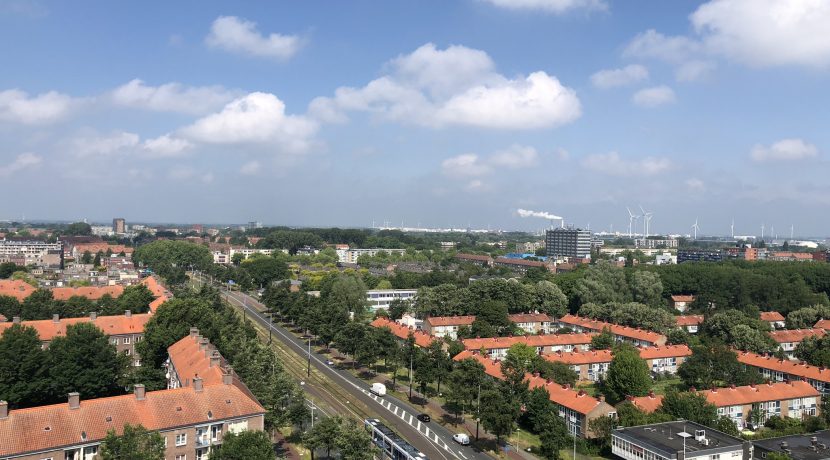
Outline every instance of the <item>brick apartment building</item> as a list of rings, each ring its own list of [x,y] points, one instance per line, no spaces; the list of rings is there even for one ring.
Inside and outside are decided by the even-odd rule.
[[[550,353],[543,355],[548,361],[561,362],[569,365],[578,375],[578,379],[582,381],[597,381],[605,377],[613,357],[612,350],[591,350],[566,353],[562,352]],[[639,348],[640,357],[645,360],[649,368],[654,375],[661,374],[676,374],[681,363],[693,353],[687,345],[665,345],[667,346],[647,347]]]
[[[830,395],[830,369],[810,365],[806,363],[790,360],[779,359],[771,356],[764,356],[749,352],[738,352],[737,357],[738,361],[746,366],[757,369],[761,374],[765,378],[775,382],[796,381],[806,381],[818,391],[824,395]]]
[[[651,331],[595,320],[585,317],[581,317],[576,315],[568,314],[558,319],[557,326],[560,328],[567,327],[577,332],[600,333],[606,328],[612,333],[617,341],[630,343],[636,346],[641,346],[645,347],[654,346],[665,345],[667,340],[666,336]]]
[[[462,341],[466,350],[475,351],[484,350],[491,359],[501,359],[505,357],[509,348],[514,344],[523,343],[535,349],[537,353],[541,354],[561,351],[565,352],[580,351],[586,351],[590,349],[591,339],[597,334],[581,333],[574,334],[556,334],[504,337],[466,339]]]
[[[827,334],[823,328],[811,328],[809,329],[800,329],[778,330],[769,332],[768,335],[777,343],[779,347],[789,359],[793,359],[795,350],[800,343],[805,339],[809,337],[822,337]]]
[[[449,337],[455,341],[458,331],[462,326],[470,327],[475,320],[475,316],[468,315],[466,316],[450,316],[428,317],[424,320],[423,325],[424,332],[437,338]]]
[[[675,322],[676,326],[683,329],[692,334],[697,333],[701,324],[703,323],[704,319],[704,315],[683,315],[675,317]]]
[[[416,346],[424,348],[428,347],[435,339],[435,337],[414,328],[405,326],[383,317],[378,317],[370,323],[371,326],[377,328],[388,328],[398,339],[403,341],[408,340],[410,333],[414,337]]]
[[[508,315],[508,319],[527,334],[541,334],[539,333],[549,334],[552,328],[551,324],[553,320],[549,315],[542,313],[518,313]]]

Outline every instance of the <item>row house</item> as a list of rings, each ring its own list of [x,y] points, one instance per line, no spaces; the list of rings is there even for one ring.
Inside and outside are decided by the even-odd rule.
[[[548,392],[550,400],[554,403],[557,409],[557,413],[564,421],[569,432],[576,437],[594,438],[598,435],[589,429],[589,425],[592,420],[602,417],[616,417],[616,409],[604,401],[604,397],[595,398],[589,395],[583,390],[576,391],[567,385],[561,385],[550,380],[543,379],[537,375],[526,374],[525,378],[530,389],[539,387],[543,388]],[[474,359],[484,366],[486,374],[496,379],[503,379],[500,362],[482,355],[476,351],[467,350],[457,355],[452,359],[459,361],[466,359]]]
[[[576,315],[568,314],[558,319],[558,328],[567,327],[577,332],[582,332],[599,333],[606,329],[610,331],[614,336],[616,341],[630,343],[636,346],[644,346],[642,347],[665,345],[667,340],[666,336],[658,333],[641,329],[595,320],[585,317],[581,317]]]
[[[404,341],[408,340],[410,335],[414,338],[416,347],[417,346],[424,348],[428,347],[436,338],[423,331],[418,330],[413,327],[408,327],[395,322],[383,317],[378,317],[370,323],[371,326],[377,328],[387,328],[400,340]]]
[[[812,327],[822,329],[826,331],[830,331],[830,319],[821,319],[816,322],[816,324]]]
[[[699,391],[712,404],[717,407],[719,416],[728,417],[740,430],[763,425],[770,417],[787,417],[800,420],[806,417],[820,415],[821,395],[813,386],[804,381],[791,381],[789,382],[771,382],[757,385],[735,386]],[[662,405],[662,396],[651,393],[647,396],[627,399],[643,411],[652,412]]]
[[[610,365],[613,355],[612,350],[592,350],[588,351],[565,353],[560,352],[544,355],[547,360],[566,363],[578,374],[579,380],[595,382],[604,378]],[[641,358],[646,361],[649,368],[654,375],[667,374],[676,374],[681,363],[693,353],[687,345],[667,345],[654,347],[644,347],[638,349]]]
[[[691,304],[695,301],[696,297],[693,295],[671,295],[671,306],[675,309],[682,313],[686,312],[690,307],[691,309]]]
[[[550,334],[552,327],[552,319],[549,315],[542,313],[519,313],[508,315],[508,319],[517,327],[521,329],[528,334]]]
[[[130,357],[133,366],[141,366],[141,360],[135,349],[135,345],[143,339],[145,326],[150,318],[150,314],[132,314],[128,309],[124,315],[108,316],[99,316],[93,311],[88,317],[70,318],[61,318],[57,315],[53,315],[53,319],[47,320],[20,321],[19,317],[13,318],[12,322],[0,323],[0,333],[16,324],[35,329],[44,348],[48,347],[52,340],[58,337],[66,337],[67,326],[85,323],[89,323],[95,325],[108,337],[111,344],[115,347],[117,351]]]
[[[486,267],[492,266],[493,262],[493,258],[488,255],[478,255],[474,254],[458,253],[454,258],[460,262],[469,263]]]
[[[827,334],[824,329],[816,328],[812,328],[810,329],[802,329],[780,330],[768,332],[768,335],[777,343],[779,347],[789,359],[794,359],[794,352],[798,345],[805,339],[809,337],[822,337]]]
[[[481,338],[464,339],[463,343],[466,350],[484,351],[491,359],[502,359],[507,355],[507,350],[513,345],[520,343],[527,345],[535,349],[538,354],[558,352],[586,351],[590,349],[591,339],[597,334],[581,333],[572,334],[552,334],[509,337]]]
[[[78,393],[69,393],[67,403],[11,410],[6,401],[0,401],[0,458],[11,460],[44,460],[48,459],[91,460],[98,454],[101,442],[111,429],[121,435],[125,425],[140,425],[161,435],[165,444],[165,458],[169,460],[207,460],[210,450],[221,444],[224,433],[237,433],[249,430],[264,431],[264,408],[242,387],[234,382],[233,375],[227,373],[221,382],[208,385],[198,376],[189,387],[146,392],[144,385],[135,384],[133,394],[82,401]]]
[[[502,257],[498,257],[493,261],[493,265],[497,267],[503,267],[523,275],[530,269],[535,268],[540,268],[549,271],[555,271],[555,264],[547,264],[541,261],[537,261],[514,258]]]
[[[805,381],[818,391],[824,395],[830,395],[830,370],[823,367],[813,366],[803,362],[775,358],[769,355],[765,356],[749,352],[737,352],[737,360],[746,366],[757,369],[764,378],[776,382],[799,381]]]
[[[424,332],[435,337],[441,338],[446,337],[456,340],[458,331],[462,327],[471,327],[476,317],[470,314],[465,316],[452,316],[428,317],[424,320],[423,325]]]
[[[704,315],[682,315],[680,316],[676,316],[675,319],[676,326],[683,329],[692,334],[698,333],[700,326],[704,320]]]
[[[153,275],[144,278],[141,282],[151,292],[156,299],[149,304],[150,313],[154,313],[163,303],[172,298],[172,293]]]
[[[760,312],[760,320],[769,323],[773,330],[785,328],[785,317],[781,313],[774,311],[769,311],[767,312]]]

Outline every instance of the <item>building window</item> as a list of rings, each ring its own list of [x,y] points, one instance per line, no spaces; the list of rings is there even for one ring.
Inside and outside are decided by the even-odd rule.
[[[177,434],[176,436],[176,440],[175,445],[178,446],[183,446],[187,444],[187,435],[188,434],[185,433],[181,434]],[[712,460],[716,460],[718,459],[714,459]]]
[[[123,344],[126,345],[130,344],[130,337],[125,337],[123,340]]]
[[[187,460],[187,455],[185,454],[175,455],[175,460]]]
[[[710,456],[710,460],[719,460],[720,458],[720,454],[714,454]]]

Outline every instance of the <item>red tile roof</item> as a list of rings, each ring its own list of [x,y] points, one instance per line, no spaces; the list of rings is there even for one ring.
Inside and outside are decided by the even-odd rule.
[[[685,302],[689,303],[694,301],[696,297],[693,295],[672,295],[671,298],[673,302]]]
[[[123,252],[126,254],[130,254],[135,250],[131,247],[116,244],[114,245],[103,242],[93,242],[91,243],[79,243],[73,245],[75,251],[82,254],[88,250],[93,256],[99,252],[106,253],[109,248],[114,255]]]
[[[381,328],[385,327],[390,329],[393,334],[399,338],[405,340],[407,339],[410,333],[412,333],[418,346],[425,348],[429,346],[435,339],[431,336],[421,331],[410,328],[389,320],[387,318],[379,317],[370,323],[371,327]]]
[[[773,311],[767,312],[760,312],[760,319],[763,321],[772,322],[785,321],[785,317],[781,313]]]
[[[164,286],[153,276],[148,276],[140,282],[145,285],[156,298],[156,299],[148,305],[151,312],[155,312],[158,308],[160,306],[172,297]]]
[[[143,400],[138,400],[134,394],[80,401],[80,408],[72,409],[65,403],[10,411],[7,419],[0,419],[0,456],[28,453],[84,443],[98,442],[104,438],[108,430],[113,429],[120,434],[125,424],[136,425],[140,424],[149,430],[159,431],[203,423],[209,420],[215,422],[223,420],[261,415],[265,412],[264,408],[235,385],[205,385],[200,393],[191,388],[184,388],[147,392]]]
[[[487,255],[478,255],[472,254],[460,253],[455,256],[457,259],[468,260],[473,260],[483,262],[488,262],[493,261],[491,257]]]
[[[465,350],[453,357],[454,361],[461,361],[465,359],[474,359],[483,365],[486,374],[498,379],[503,379],[503,375],[501,371],[501,362],[497,360],[494,360],[482,355],[475,350]]]
[[[804,381],[793,381],[734,387],[718,388],[699,392],[705,395],[708,401],[718,407],[750,404],[771,401],[778,401],[806,397],[819,397],[820,393],[808,383]]]
[[[814,366],[801,362],[786,359],[782,360],[774,357],[764,356],[749,352],[737,352],[738,361],[744,364],[760,368],[768,369],[795,376],[802,378],[830,383],[830,370],[823,368]]]
[[[542,313],[518,313],[508,315],[509,320],[514,323],[526,323],[549,322],[553,320],[549,315]]]
[[[676,316],[675,319],[676,324],[678,327],[682,327],[702,324],[704,320],[704,315],[683,315],[681,316]]]
[[[558,361],[573,365],[599,363],[610,362],[613,356],[611,350],[591,350],[589,351],[557,352],[544,354],[545,358],[551,361]],[[638,349],[641,358],[645,360],[675,357],[682,357],[691,356],[692,352],[688,346],[684,345],[667,345],[665,346],[642,347]]]
[[[465,316],[443,316],[427,317],[424,321],[432,327],[441,326],[469,326],[474,322],[476,317],[472,315]]]
[[[626,400],[632,403],[636,407],[644,412],[649,413],[655,412],[662,405],[663,395],[656,395],[652,392],[650,392],[649,395],[641,397],[627,397]]]
[[[669,345],[646,347],[639,348],[640,357],[646,360],[676,357],[684,357],[692,355],[692,350],[686,345],[681,344],[677,345]]]
[[[805,329],[783,330],[767,332],[772,339],[778,343],[794,343],[803,341],[805,338],[814,336],[818,337],[822,337],[827,334],[824,329],[817,328]]]
[[[168,348],[168,356],[175,369],[180,381],[185,385],[196,377],[202,378],[205,385],[212,384],[221,383],[223,374],[221,366],[224,365],[224,359],[219,355],[220,361],[219,365],[210,366],[210,355],[215,351],[215,347],[211,346],[208,341],[207,351],[200,349],[200,341],[202,338],[196,330],[195,334],[189,335],[179,340]]]
[[[609,323],[575,315],[567,314],[558,320],[563,323],[577,326],[599,332],[607,328],[614,334],[624,337],[663,345],[666,341],[666,337],[655,332]]]
[[[830,319],[821,319],[812,327],[816,328],[820,328],[826,330],[830,330]]]
[[[534,261],[522,259],[509,258],[503,257],[499,257],[494,260],[495,263],[498,263],[510,265],[515,265],[531,267],[536,267],[545,268],[548,266],[540,261]]]
[[[35,292],[36,288],[29,284],[21,280],[0,280],[0,295],[13,297],[20,301],[22,301],[34,292]]]
[[[106,294],[108,294],[112,297],[118,297],[123,293],[124,287],[119,285],[112,285],[114,286],[92,287],[58,287],[51,289],[54,299],[57,300],[65,301],[74,296],[79,296],[87,298],[91,300],[98,300]]]
[[[57,337],[65,336],[67,326],[83,323],[89,323],[93,324],[109,336],[143,334],[145,325],[149,320],[151,314],[131,314],[129,317],[125,315],[107,316],[99,316],[94,320],[89,317],[71,318],[61,318],[56,322],[50,319],[46,320],[22,321],[21,325],[31,327],[36,330],[41,341],[48,342]],[[14,323],[6,322],[0,324],[0,333],[11,327]]]
[[[513,345],[519,343],[523,343],[532,347],[543,347],[559,345],[575,345],[590,344],[592,337],[597,334],[557,334],[535,335],[508,337],[484,338],[463,339],[463,344],[467,350],[496,349],[508,348]]]

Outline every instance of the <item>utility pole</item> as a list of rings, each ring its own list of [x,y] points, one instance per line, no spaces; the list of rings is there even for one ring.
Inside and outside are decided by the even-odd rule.
[[[478,386],[478,394],[477,398],[476,415],[476,433],[475,437],[477,442],[479,439],[479,433],[480,411],[480,404],[481,388],[481,384],[479,381]]]
[[[410,402],[412,399],[412,395],[413,377],[412,378],[413,370],[413,358],[414,354],[413,351],[415,350],[410,350],[410,359],[409,380],[409,398]]]
[[[308,348],[307,373],[307,377],[310,377],[311,356],[311,335],[309,335],[308,340]]]
[[[313,430],[314,426],[314,415],[315,405],[313,399],[313,398],[310,399],[311,403],[311,427]]]

